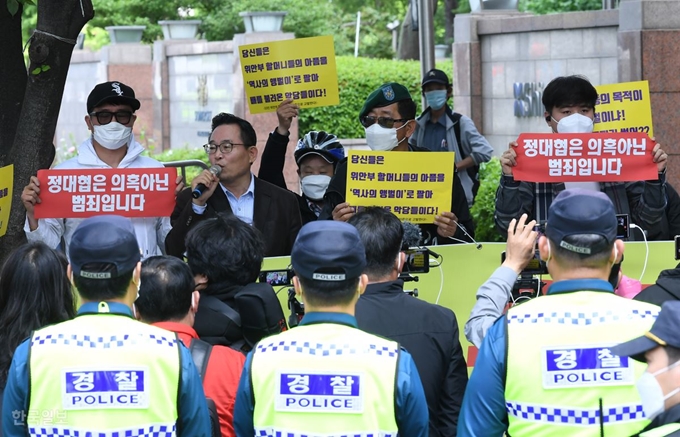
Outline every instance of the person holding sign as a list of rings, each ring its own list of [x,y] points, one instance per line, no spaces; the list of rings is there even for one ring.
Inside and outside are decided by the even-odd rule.
[[[324,206],[324,195],[339,161],[345,157],[345,151],[335,135],[322,131],[311,131],[299,140],[294,153],[294,157],[298,167],[298,173],[302,195],[293,192],[297,198],[303,225],[311,221],[316,221]],[[290,98],[280,104],[276,111],[279,123],[277,127],[269,136],[262,156],[258,178],[283,188],[287,188],[283,172],[289,135],[289,131],[293,118],[298,115],[299,108]]]
[[[396,152],[427,152],[430,150],[417,146],[409,145],[408,140],[415,130],[416,105],[406,87],[393,82],[384,84],[369,95],[359,114],[359,119],[366,131],[367,144],[373,151]],[[423,237],[422,244],[431,245],[442,243],[452,243],[450,237],[468,242],[474,234],[474,227],[466,198],[457,174],[454,173],[452,202],[451,200],[452,212],[445,211],[440,213],[431,225],[421,225]],[[347,164],[346,160],[339,164],[324,196],[325,204],[319,218],[346,221],[354,214],[354,208],[345,201],[347,182]]]
[[[185,251],[185,238],[190,229],[205,219],[217,217],[219,213],[233,214],[246,223],[253,226],[262,233],[266,248],[265,256],[284,256],[289,254],[301,226],[300,211],[295,197],[291,192],[259,179],[252,174],[251,168],[258,155],[256,132],[249,122],[232,114],[221,113],[212,118],[212,129],[208,143],[203,146],[209,158],[211,166],[210,170],[205,170],[193,180],[191,188],[185,190],[178,195],[176,205],[171,217],[173,228],[168,234],[165,243],[168,254],[181,258]]]
[[[545,234],[539,237],[538,246],[541,258],[545,261],[554,281],[545,295],[513,307],[493,324],[483,341],[464,398],[458,428],[458,436],[501,436],[505,432],[513,436],[628,436],[639,431],[648,424],[634,383],[644,372],[644,365],[618,356],[610,349],[622,341],[641,335],[648,331],[659,312],[658,306],[617,296],[608,280],[613,264],[621,260],[625,244],[617,238],[617,221],[614,206],[605,193],[576,188],[562,191],[551,204]]]
[[[480,163],[489,162],[494,150],[485,137],[479,133],[473,121],[468,117],[453,111],[447,103],[452,95],[452,86],[446,73],[437,69],[433,69],[426,73],[422,81],[422,93],[426,100],[428,106],[416,120],[416,128],[414,133],[409,139],[409,144],[423,147],[433,151],[454,151],[456,168],[469,205],[472,206],[479,186],[478,172]]]
[[[136,99],[134,89],[118,81],[98,84],[90,93],[87,100],[87,114],[84,121],[93,135],[78,146],[78,156],[58,165],[53,169],[104,169],[163,168],[163,164],[154,159],[142,155],[144,151],[143,146],[135,141],[132,129],[137,117],[135,113],[140,107],[140,102]],[[35,205],[41,203],[41,190],[49,191],[47,187],[42,186],[36,176],[32,176],[28,185],[24,188],[21,198],[26,211],[25,233],[28,241],[42,241],[52,248],[58,247],[63,237],[67,250],[73,233],[82,219],[68,218],[57,218],[35,219]],[[132,218],[143,259],[160,254],[167,234],[171,228],[169,217]],[[181,176],[176,179],[176,193],[184,187]]]
[[[666,208],[665,177],[667,155],[658,144],[653,148],[650,158],[656,164],[658,172],[658,180],[634,181],[625,183],[603,182],[561,182],[557,183],[541,182],[523,182],[513,179],[513,169],[517,164],[516,142],[511,142],[509,148],[501,155],[502,174],[496,197],[495,223],[500,233],[506,236],[510,221],[518,218],[523,214],[527,214],[530,220],[536,220],[540,225],[546,222],[549,207],[556,195],[567,188],[578,187],[604,192],[613,203],[617,214],[629,214],[631,222],[652,233],[660,224]],[[558,133],[593,133],[594,107],[599,94],[590,82],[581,76],[556,77],[546,87],[543,93],[542,101],[545,108],[545,121],[552,131]],[[635,234],[631,232],[631,239],[635,239]]]

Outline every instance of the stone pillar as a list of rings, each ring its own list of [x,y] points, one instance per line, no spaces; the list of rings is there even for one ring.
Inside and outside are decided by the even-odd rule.
[[[454,21],[453,66],[454,72],[452,80],[453,84],[453,105],[455,111],[468,116],[473,119],[478,130],[483,134],[482,80],[481,57],[481,46],[477,32],[478,14],[456,14]]]
[[[152,49],[148,44],[125,43],[106,46],[101,49],[101,61],[106,67],[108,81],[121,81],[134,89],[136,97],[142,105],[136,114],[137,118],[133,130],[136,140],[146,147],[153,147],[157,142],[154,130],[153,87]]]
[[[678,126],[677,108],[680,107],[680,77],[675,73],[680,65],[680,52],[677,48],[677,43],[680,39],[680,2],[667,0],[621,0],[619,7],[619,31],[618,35],[619,55],[619,80],[623,82],[629,81],[648,80],[649,84],[655,137],[669,154],[667,180],[673,184],[676,189],[680,187],[680,130]]]
[[[234,113],[250,122],[253,126],[257,134],[259,154],[257,159],[253,166],[253,173],[257,175],[260,163],[260,158],[269,134],[278,126],[278,120],[275,112],[256,114],[251,114],[247,103],[238,47],[243,45],[293,39],[294,33],[272,32],[253,32],[244,34],[236,34],[233,41],[234,45],[233,80],[232,84],[235,97]],[[293,152],[298,140],[298,135],[304,135],[304,133],[298,133],[298,122],[296,117],[291,125],[290,134],[284,169],[284,175],[288,188],[299,193],[299,187],[296,164],[293,157]],[[332,131],[332,127],[327,128]]]

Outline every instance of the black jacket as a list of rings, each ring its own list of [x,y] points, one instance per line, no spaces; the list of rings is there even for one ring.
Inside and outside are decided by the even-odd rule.
[[[664,412],[658,416],[654,418],[650,424],[639,433],[642,433],[666,425],[673,423],[680,423],[680,405],[675,405],[668,410]],[[666,435],[665,437],[680,437],[680,431],[675,431],[671,433]],[[639,436],[639,434],[635,434],[633,437]]]
[[[676,235],[680,235],[680,196],[668,181],[666,185],[667,205],[661,223],[656,227],[649,230],[648,238],[650,241],[673,240]]]
[[[346,159],[338,163],[335,174],[331,180],[324,197],[325,202],[324,207],[319,217],[320,220],[328,220],[332,219],[332,213],[334,208],[339,204],[345,202],[345,197],[347,181],[347,164]],[[467,202],[465,194],[457,174],[454,174],[453,189],[451,205],[451,211],[457,216],[459,224],[462,224],[470,235],[474,236],[474,226]],[[438,243],[437,239],[438,235],[436,225],[420,225],[423,238],[422,245],[434,245]],[[470,242],[472,241],[466,236],[459,226],[453,238]],[[427,149],[416,146],[409,146],[412,152],[431,152]],[[454,240],[446,239],[439,244],[455,244]]]
[[[260,179],[287,190],[287,185],[283,173],[289,136],[285,136],[278,133],[275,129],[269,136],[262,154],[258,176]],[[306,197],[295,192],[291,191],[296,197],[298,201],[302,223],[304,225],[312,221],[317,221],[317,216],[309,207]]]
[[[449,437],[457,435],[457,422],[468,378],[467,369],[459,340],[459,329],[455,314],[449,309],[428,303],[410,296],[403,291],[403,281],[397,281],[369,284],[364,294],[360,297],[356,306],[356,316],[359,328],[367,332],[385,337],[398,342],[412,355],[422,382],[428,405],[430,424],[429,437]]]
[[[680,263],[675,269],[662,270],[655,284],[646,288],[634,297],[635,300],[651,303],[660,306],[666,301],[671,300],[680,300]]]
[[[225,304],[236,312],[235,296],[244,286],[228,284],[212,284],[206,289],[201,291],[201,296],[193,327],[201,339],[213,345],[231,346],[229,345],[243,341],[243,335],[240,327],[233,323],[233,321],[219,310],[219,306],[210,304],[210,300],[215,299]]]

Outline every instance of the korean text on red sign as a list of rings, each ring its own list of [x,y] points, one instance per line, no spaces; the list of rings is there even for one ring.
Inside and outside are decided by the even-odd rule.
[[[514,180],[532,182],[572,182],[576,181],[621,182],[658,179],[657,167],[653,160],[652,150],[655,144],[646,134],[638,132],[623,133],[563,134],[556,133],[544,134],[521,134],[517,141],[517,164],[513,169]]]
[[[175,204],[175,194],[177,173],[175,168],[136,168],[134,169],[100,169],[90,170],[76,169],[42,170],[37,173],[41,189],[40,196],[41,202],[35,206],[35,218],[84,218],[99,215],[113,214],[128,217],[163,217],[171,214]]]

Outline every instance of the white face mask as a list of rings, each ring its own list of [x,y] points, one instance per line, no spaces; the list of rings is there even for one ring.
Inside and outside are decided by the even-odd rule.
[[[557,122],[557,133],[592,133],[594,128],[593,124],[593,120],[588,117],[578,113],[575,113],[563,118],[558,122],[552,117],[553,121]]]
[[[127,127],[115,121],[111,121],[108,125],[93,125],[94,132],[93,137],[96,142],[103,147],[110,150],[117,150],[129,142],[131,138],[132,131],[132,127]]]
[[[376,123],[365,129],[367,143],[370,149],[374,151],[388,151],[397,147],[401,141],[398,141],[397,136],[397,130],[402,128],[407,125],[404,125],[398,128],[385,128]],[[402,141],[406,139],[407,138],[403,138]]]
[[[680,391],[680,387],[673,390],[664,396],[662,388],[655,377],[656,376],[680,365],[680,360],[672,364],[653,373],[645,372],[642,375],[636,382],[636,386],[641,398],[643,409],[646,419],[650,420],[662,413],[665,409],[665,400],[673,396]]]
[[[325,175],[308,175],[301,179],[301,188],[304,195],[308,198],[312,200],[322,200],[330,181],[332,177]]]

